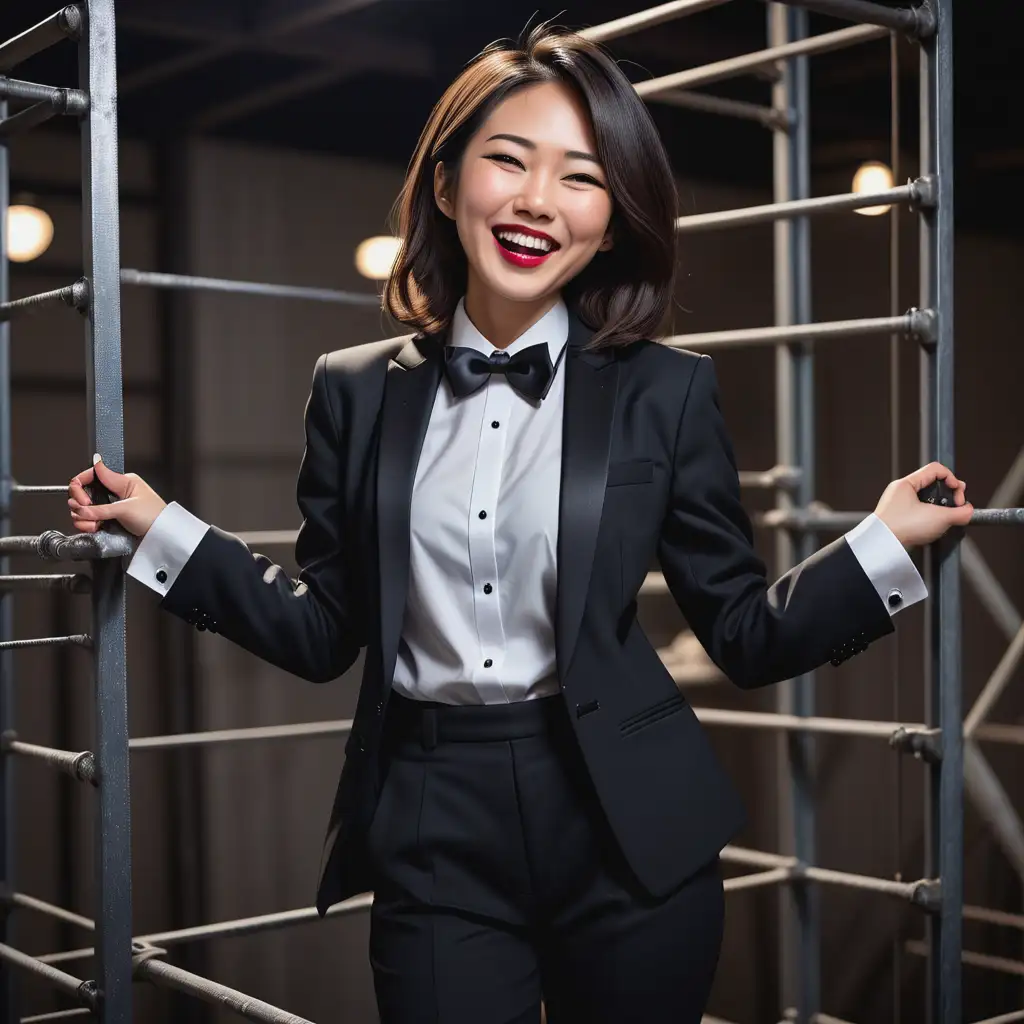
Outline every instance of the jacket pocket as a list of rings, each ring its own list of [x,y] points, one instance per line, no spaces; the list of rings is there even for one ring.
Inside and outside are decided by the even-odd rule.
[[[649,459],[634,459],[614,461],[609,464],[606,486],[610,487],[627,484],[647,483],[653,481],[653,461]]]
[[[653,724],[679,712],[686,704],[685,700],[681,694],[676,693],[620,721],[618,726],[623,736],[631,735]]]

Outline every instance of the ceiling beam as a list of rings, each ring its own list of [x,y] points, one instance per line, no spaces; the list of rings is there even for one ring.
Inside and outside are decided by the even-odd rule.
[[[161,83],[215,62],[223,57],[246,50],[275,49],[275,43],[279,38],[320,26],[343,14],[379,1],[377,0],[289,0],[271,8],[266,17],[259,18],[257,22],[244,27],[212,27],[209,17],[202,15],[193,23],[194,10],[191,5],[174,6],[163,5],[159,14],[119,15],[119,26],[133,30],[190,39],[201,44],[197,49],[157,62],[121,77],[118,89],[121,96]],[[184,24],[177,18],[168,19],[165,12],[169,9],[188,16]]]

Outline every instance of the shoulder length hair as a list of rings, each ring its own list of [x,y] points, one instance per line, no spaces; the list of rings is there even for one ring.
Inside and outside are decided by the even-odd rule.
[[[457,182],[459,164],[468,142],[497,105],[514,90],[536,83],[558,81],[575,90],[589,112],[598,155],[606,174],[612,201],[612,248],[599,252],[562,290],[567,304],[595,333],[586,347],[593,349],[624,345],[656,334],[670,303],[674,286],[676,191],[668,157],[648,110],[614,60],[599,45],[563,28],[540,24],[518,41],[499,40],[489,45],[464,67],[436,104],[420,136],[392,214],[392,225],[402,242],[383,294],[383,308],[396,320],[419,331],[431,332],[446,328],[467,285],[467,260],[454,223],[436,207],[433,184],[434,166],[442,161],[450,181]]]

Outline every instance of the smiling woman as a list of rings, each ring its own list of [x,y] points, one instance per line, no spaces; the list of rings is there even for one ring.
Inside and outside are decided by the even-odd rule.
[[[647,109],[614,62],[597,44],[542,24],[523,40],[494,42],[470,62],[437,103],[421,135],[395,210],[396,232],[404,241],[384,293],[385,308],[398,320],[416,330],[435,331],[448,325],[463,295],[468,315],[495,347],[505,347],[562,297],[595,332],[588,348],[624,345],[656,334],[669,304],[674,276],[676,193],[667,156]]]

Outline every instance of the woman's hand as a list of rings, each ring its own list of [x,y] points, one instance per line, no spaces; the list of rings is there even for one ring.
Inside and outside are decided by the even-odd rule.
[[[103,521],[114,519],[127,531],[140,538],[144,536],[166,504],[156,492],[140,477],[135,473],[121,474],[107,468],[97,454],[94,466],[76,475],[70,482],[68,503],[75,528],[82,532],[97,532]],[[119,499],[106,504],[94,504],[84,488],[95,480]]]
[[[964,526],[969,522],[974,510],[972,504],[966,501],[964,482],[958,480],[949,469],[937,462],[932,462],[904,477],[891,482],[884,491],[874,511],[906,548],[932,543],[954,526]],[[936,481],[941,479],[954,493],[955,507],[943,506],[920,501],[917,492]]]

